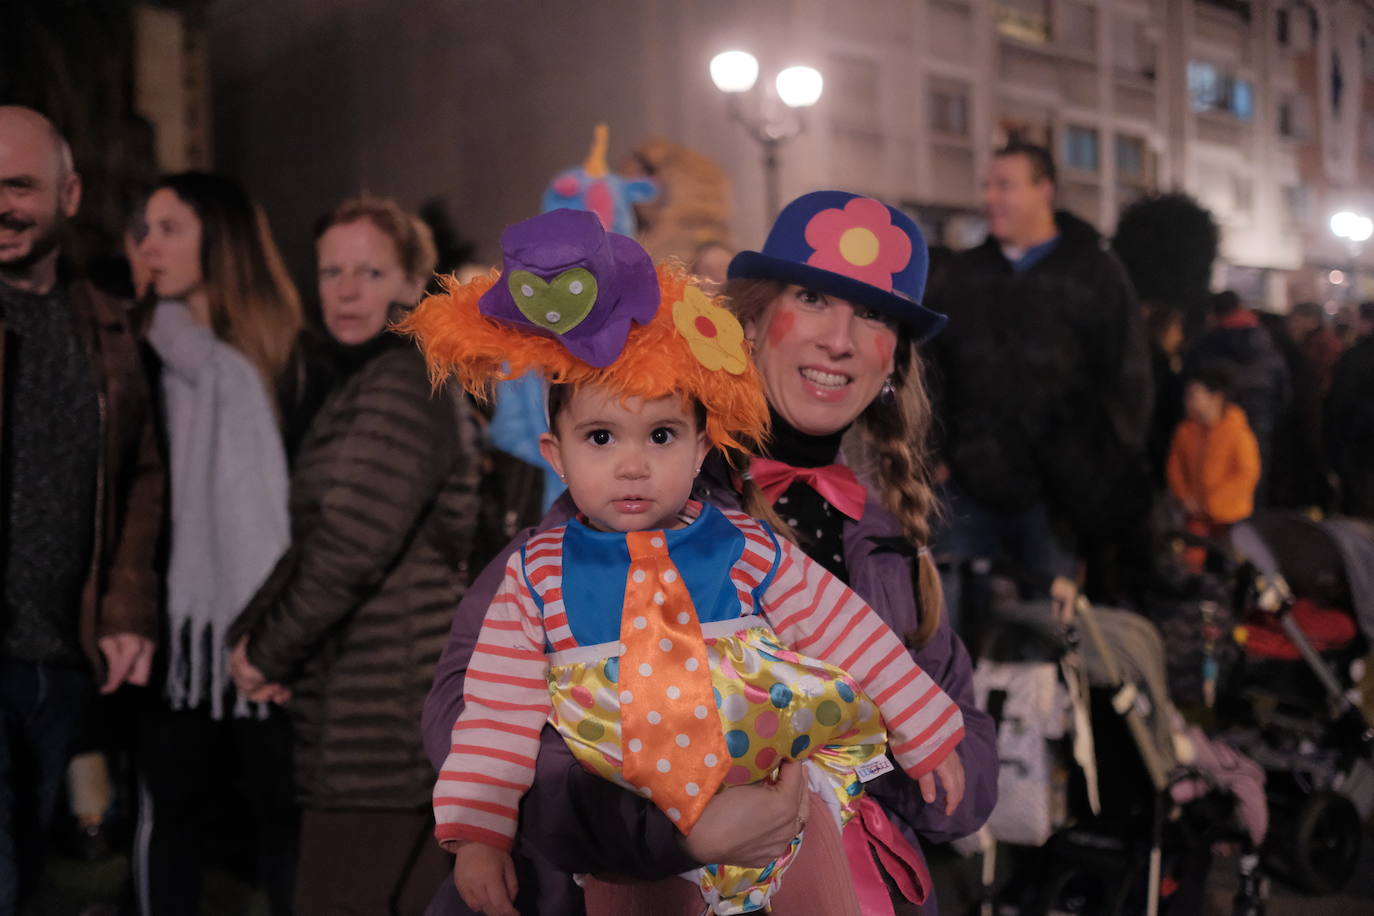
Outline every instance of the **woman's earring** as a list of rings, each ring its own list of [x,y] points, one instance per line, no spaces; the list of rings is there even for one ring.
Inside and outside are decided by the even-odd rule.
[[[890,403],[895,400],[896,394],[896,389],[893,379],[890,375],[885,381],[880,391],[879,397],[886,403]]]

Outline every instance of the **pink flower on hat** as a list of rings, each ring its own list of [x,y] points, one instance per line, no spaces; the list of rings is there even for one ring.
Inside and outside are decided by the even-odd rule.
[[[855,197],[842,208],[822,209],[809,220],[804,231],[805,242],[814,249],[806,264],[852,278],[889,292],[893,290],[893,275],[903,270],[909,263],[912,253],[912,241],[902,229],[892,224],[891,215],[886,205],[871,198]]]

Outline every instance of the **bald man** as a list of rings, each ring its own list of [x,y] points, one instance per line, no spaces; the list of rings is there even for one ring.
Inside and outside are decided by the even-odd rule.
[[[0,916],[11,916],[34,883],[63,774],[95,693],[146,682],[158,627],[158,581],[154,566],[165,484],[138,347],[121,306],[61,267],[63,225],[78,211],[82,187],[67,143],[47,118],[27,108],[0,105],[0,554],[0,845]]]

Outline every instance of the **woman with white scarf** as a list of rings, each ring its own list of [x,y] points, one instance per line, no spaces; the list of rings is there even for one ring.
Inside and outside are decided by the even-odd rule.
[[[219,175],[186,173],[163,178],[146,204],[147,233],[137,249],[158,300],[146,336],[158,356],[171,481],[171,519],[167,587],[167,630],[163,643],[164,700],[144,718],[140,743],[140,816],[134,851],[135,887],[142,916],[197,912],[206,839],[227,827],[208,829],[218,808],[236,818],[251,813],[258,842],[259,880],[266,886],[274,916],[288,913],[296,825],[290,785],[290,729],[282,713],[259,700],[286,700],[286,691],[273,685],[248,697],[237,694],[228,673],[227,630],[289,544],[288,473],[274,397],[302,320],[298,297],[282,266],[265,219],[241,186]],[[231,788],[242,789],[247,798],[231,798]]]

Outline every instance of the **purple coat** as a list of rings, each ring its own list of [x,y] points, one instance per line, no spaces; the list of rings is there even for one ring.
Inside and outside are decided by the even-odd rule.
[[[521,892],[516,904],[526,916],[577,916],[583,912],[581,893],[568,874],[606,872],[653,880],[700,866],[683,851],[677,830],[655,805],[581,768],[554,728],[544,728],[534,785],[522,801],[516,854]],[[986,821],[996,801],[998,768],[993,721],[975,705],[970,661],[966,649],[943,617],[933,639],[911,656],[961,706],[966,734],[957,749],[966,773],[966,796],[952,816],[943,814],[943,791],[930,806],[921,797],[918,785],[898,769],[864,786],[909,838],[936,844],[973,833]],[[842,538],[850,586],[900,635],[918,627],[912,551],[895,518],[870,497],[861,522],[846,522]],[[424,710],[423,731],[426,749],[437,770],[449,754],[452,727],[463,707],[463,679],[487,608],[500,583],[507,558],[534,533],[522,532],[478,577],[461,601]],[[739,508],[734,490],[713,480],[709,463],[692,495],[725,508]],[[469,916],[451,881],[444,881],[426,916]],[[538,530],[564,523],[575,509],[566,494],[549,511]],[[938,913],[933,894],[921,912]]]

